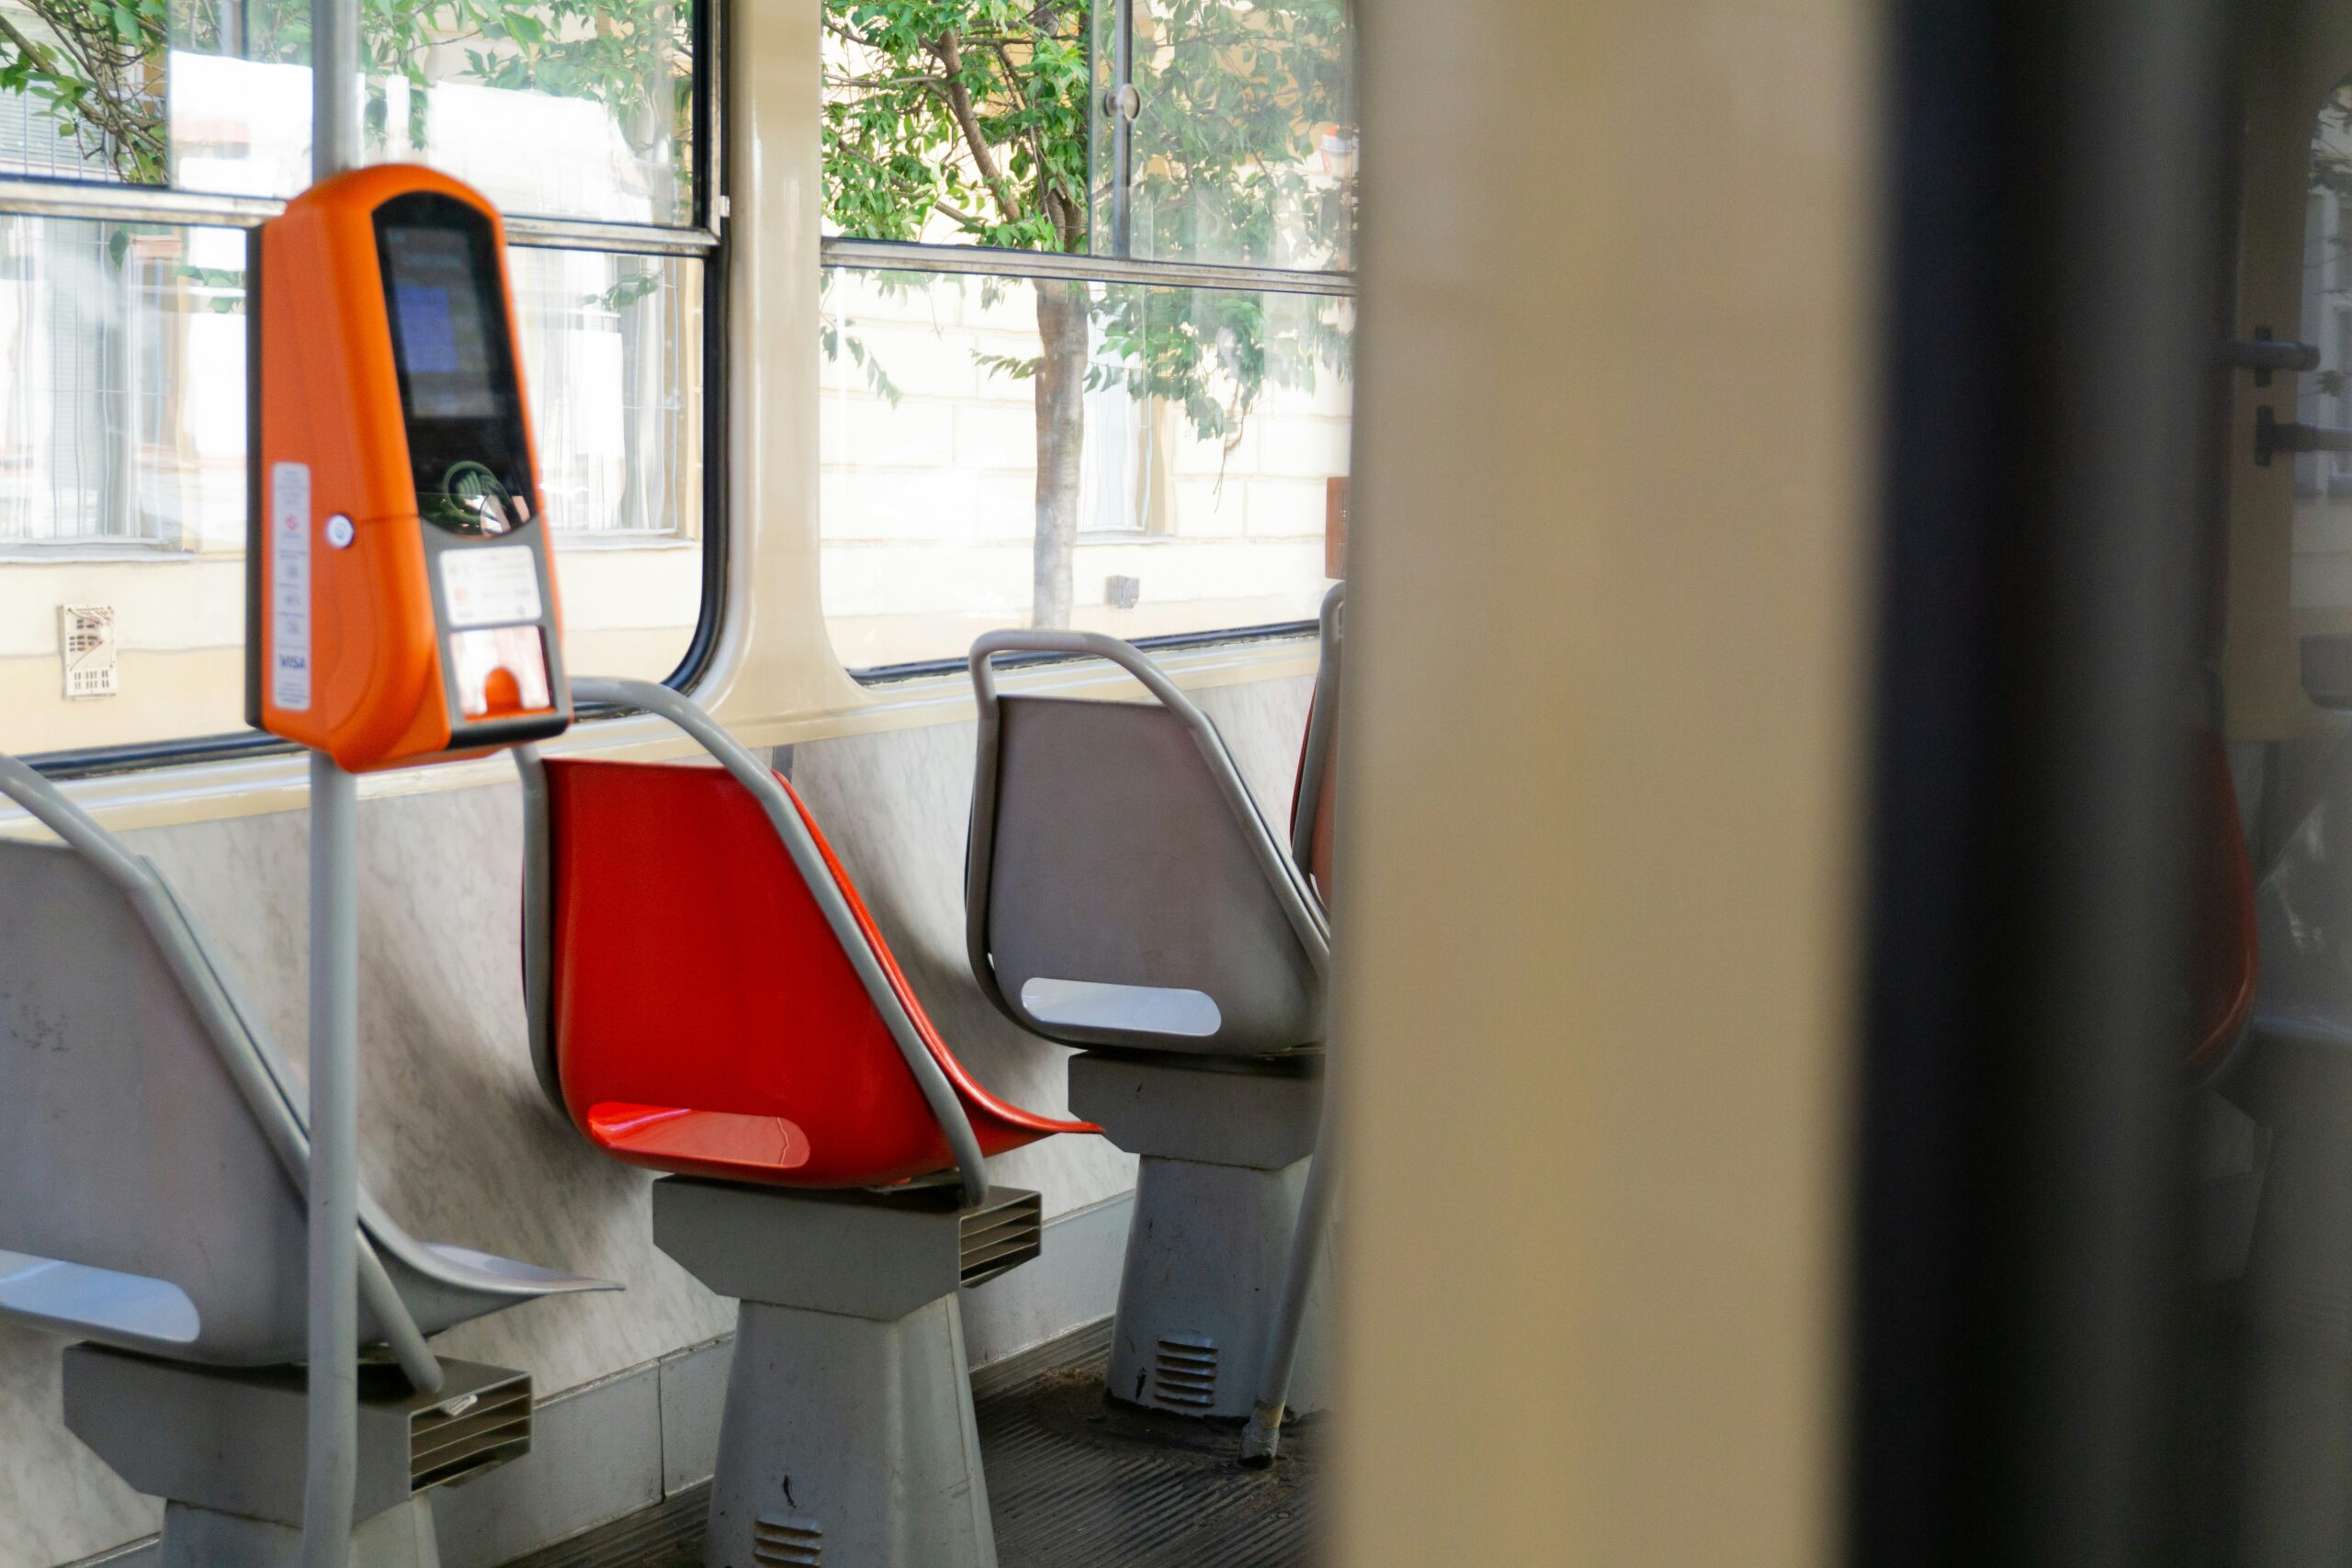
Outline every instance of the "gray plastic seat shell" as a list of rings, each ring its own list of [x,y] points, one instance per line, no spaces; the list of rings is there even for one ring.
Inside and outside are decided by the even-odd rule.
[[[1248,793],[1216,727],[1136,650],[1112,638],[1078,633],[995,633],[976,643],[971,663],[981,710],[967,887],[967,940],[974,974],[997,1007],[1027,1031],[1067,1043],[1191,1054],[1269,1056],[1317,1046],[1322,1042],[1329,939],[1318,903]],[[1061,651],[1111,660],[1144,683],[1155,700],[1145,704],[997,692],[990,660],[1000,652]],[[1032,1010],[1033,981],[1057,996],[1071,986],[1201,993],[1208,1010],[1151,1008]],[[1204,1032],[1197,1021],[1213,1010],[1216,1025]]]
[[[1179,716],[1155,705],[1009,694],[1001,699],[991,875],[986,891],[989,949],[997,985],[1029,1030],[1068,1043],[1260,1056],[1295,1050],[1322,1039],[1322,986],[1247,841],[1252,826],[1238,823]],[[1031,983],[1043,980],[1200,992],[1212,999],[1218,1023],[1205,1034],[1040,1016],[1026,1005]]]
[[[163,937],[186,943],[181,963],[219,989],[212,1000],[232,1027],[216,1034],[128,894],[82,852],[57,844],[0,841],[0,1100],[10,1118],[0,1153],[0,1314],[115,1346],[215,1365],[263,1365],[299,1359],[304,1349],[306,1243],[304,1197],[295,1171],[307,1168],[307,1135],[294,1077],[160,877]],[[414,1238],[362,1192],[363,1275],[378,1273],[377,1289],[362,1291],[360,1342],[418,1346],[417,1338],[528,1298],[612,1285]],[[0,779],[17,798],[49,786],[9,761]],[[101,845],[152,877],[153,871],[107,838]],[[76,835],[99,832],[83,818]]]

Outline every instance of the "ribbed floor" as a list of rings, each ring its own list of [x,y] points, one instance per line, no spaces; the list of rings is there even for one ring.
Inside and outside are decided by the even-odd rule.
[[[1001,1568],[1303,1568],[1311,1562],[1318,1423],[1308,1422],[1286,1430],[1281,1458],[1270,1471],[1246,1471],[1238,1466],[1238,1431],[1109,1405],[1101,1392],[1107,1354],[1098,1353],[1000,1393],[981,1394],[977,1406]]]
[[[1001,1568],[1310,1568],[1321,1423],[1311,1421],[1286,1429],[1281,1459],[1267,1471],[1245,1471],[1238,1466],[1238,1431],[1109,1405],[1100,1391],[1108,1356],[1103,1335],[1094,1334],[1069,1346],[1061,1366],[996,1369],[976,1380],[976,1402]],[[640,1551],[663,1536],[671,1543],[652,1555],[629,1557],[640,1568],[695,1568],[699,1562],[699,1515],[673,1509],[668,1520],[640,1519]]]

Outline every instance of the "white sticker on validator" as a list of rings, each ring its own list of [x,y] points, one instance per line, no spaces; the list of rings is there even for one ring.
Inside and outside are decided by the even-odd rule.
[[[533,550],[527,546],[457,547],[443,551],[439,556],[447,621],[452,629],[538,621],[542,615],[542,605]]]
[[[311,469],[304,463],[278,462],[271,467],[269,505],[272,571],[270,588],[272,680],[271,703],[281,711],[308,712],[311,700]]]

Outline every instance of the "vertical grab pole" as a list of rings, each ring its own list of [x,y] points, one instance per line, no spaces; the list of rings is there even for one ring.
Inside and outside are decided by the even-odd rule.
[[[356,1034],[356,780],[323,750],[311,755],[310,996],[308,1261],[308,1409],[303,1546],[303,1568],[343,1568],[347,1561],[356,1466],[357,1333]]]
[[[1240,1461],[1252,1469],[1271,1464],[1277,1454],[1291,1379],[1304,1329],[1307,1303],[1326,1244],[1340,1178],[1337,1096],[1327,1060],[1316,1145],[1292,1239],[1285,1275],[1270,1327],[1259,1389],[1242,1439]]]
[[[311,1176],[308,1190],[308,1363],[302,1568],[345,1568],[349,1555],[356,1464],[357,1342],[356,1023],[356,781],[326,752],[315,750],[311,757],[309,1118]],[[312,0],[313,182],[322,182],[360,163],[358,0]]]
[[[361,163],[358,0],[312,0],[313,123],[312,182],[320,183]]]

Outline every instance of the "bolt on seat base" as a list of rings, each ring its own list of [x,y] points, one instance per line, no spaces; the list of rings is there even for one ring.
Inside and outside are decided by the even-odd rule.
[[[1312,1056],[1269,1060],[1137,1056],[1089,1052],[1069,1060],[1069,1101],[1075,1112],[1101,1124],[1113,1144],[1141,1157],[1115,1316],[1106,1391],[1114,1400],[1168,1413],[1219,1420],[1245,1420],[1251,1412],[1274,1304],[1283,1283],[1319,1114],[1322,1089],[1319,1059]],[[1286,1409],[1301,1416],[1326,1408],[1331,1376],[1331,1268],[1319,1268]]]
[[[703,1560],[707,1568],[995,1568],[997,1559],[973,1409],[958,1292],[1039,1255],[1042,1208],[1037,1193],[995,1188],[985,1204],[963,1207],[956,1186],[871,1192],[760,1188],[671,1176],[654,1184],[655,1244],[714,1291],[739,1299],[739,1317]]]

